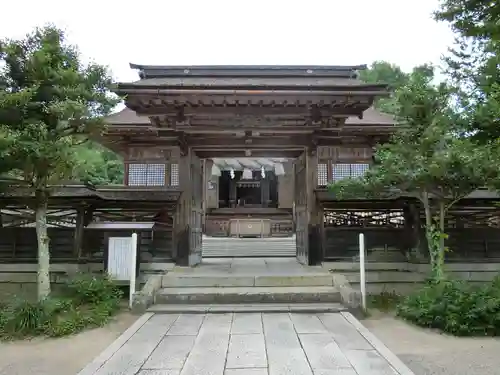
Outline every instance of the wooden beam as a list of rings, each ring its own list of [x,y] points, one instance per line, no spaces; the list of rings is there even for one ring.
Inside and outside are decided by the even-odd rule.
[[[283,150],[267,148],[268,149],[252,149],[250,157],[277,157],[294,158],[300,155],[303,151],[303,147],[300,148]],[[241,149],[209,150],[202,150],[194,149],[194,151],[198,157],[203,158],[213,158],[218,157],[223,158],[244,157],[248,157],[245,150]]]
[[[270,117],[287,118],[301,116],[305,118],[311,117],[311,108],[316,108],[314,112],[322,117],[345,116],[359,116],[362,112],[370,107],[372,103],[371,101],[364,102],[357,100],[350,106],[346,106],[349,102],[333,100],[323,106],[316,106],[317,102],[304,100],[304,101],[288,106],[276,106],[251,104],[247,106],[240,106],[220,105],[216,104],[208,106],[188,106],[184,107],[182,115],[187,119],[194,117],[229,117],[248,116],[255,121],[257,117]],[[137,113],[138,116],[158,116],[163,115],[177,120],[179,116],[179,108],[167,102],[155,104],[147,100],[141,105],[133,108]],[[185,105],[183,103],[189,103],[189,100],[179,100],[179,105]]]
[[[129,96],[139,95],[140,96],[166,96],[189,95],[196,95],[198,99],[204,96],[265,96],[270,96],[277,100],[281,97],[304,96],[323,96],[327,97],[338,96],[379,96],[384,95],[388,96],[390,93],[382,87],[367,87],[347,86],[322,90],[317,89],[313,90],[309,86],[302,89],[274,89],[270,88],[258,89],[200,89],[152,88],[127,88],[122,89],[118,88],[115,92],[118,94],[125,94]]]
[[[191,147],[200,147],[207,148],[224,146],[249,148],[263,146],[274,146],[293,147],[311,143],[311,137],[304,136],[300,137],[283,136],[277,137],[214,137],[198,136],[200,137],[189,136],[188,142]]]

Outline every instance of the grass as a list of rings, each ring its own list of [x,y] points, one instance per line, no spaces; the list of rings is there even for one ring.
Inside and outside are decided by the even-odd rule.
[[[377,295],[371,295],[368,297],[367,304],[369,309],[376,309],[383,312],[389,312],[394,311],[399,303],[403,297],[394,292],[383,292]]]
[[[104,325],[119,311],[121,300],[123,294],[119,287],[106,276],[100,275],[82,274],[68,280],[60,292],[50,296],[42,302],[35,302],[19,298],[15,298],[7,303],[0,305],[0,339],[15,339],[39,336],[59,337],[77,333],[85,329]]]

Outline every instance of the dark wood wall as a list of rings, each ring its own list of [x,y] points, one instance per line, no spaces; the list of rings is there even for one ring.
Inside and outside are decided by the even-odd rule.
[[[383,209],[374,209],[358,208],[354,205],[350,208],[336,209],[327,207],[323,209],[324,222],[323,231],[323,252],[325,260],[349,260],[356,259],[359,254],[359,234],[364,233],[368,260],[377,261],[402,261],[410,258],[427,257],[428,255],[421,211],[415,212],[420,218],[412,217],[407,206],[399,208]],[[446,219],[446,227],[445,232],[448,236],[445,244],[449,249],[446,254],[447,261],[500,260],[500,229],[497,224],[497,210],[491,210],[488,215],[477,216],[470,213],[464,214],[464,209],[458,208],[454,211],[450,212]]]
[[[49,246],[51,258],[51,262],[72,262],[85,260],[98,262],[105,260],[107,249],[107,238],[114,236],[130,236],[133,232],[129,230],[117,231],[85,230],[83,237],[83,247],[80,260],[74,249],[74,228],[48,228],[48,234],[50,239]],[[27,228],[18,227],[14,228],[0,228],[0,262],[33,262],[37,260],[37,241],[35,228]],[[158,229],[139,232],[139,256],[141,261],[172,261],[172,228],[167,227]]]

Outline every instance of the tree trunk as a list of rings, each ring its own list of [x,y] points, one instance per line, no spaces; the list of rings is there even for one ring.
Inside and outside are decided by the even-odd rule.
[[[436,253],[433,229],[432,226],[432,214],[430,204],[429,195],[426,191],[422,195],[422,201],[424,206],[425,216],[425,230],[427,242],[428,251],[429,253],[430,259],[431,271],[434,278],[437,272],[436,265]]]
[[[48,199],[47,194],[43,191],[36,191],[35,196],[36,200],[35,207],[36,229],[38,246],[38,260],[37,283],[37,291],[38,301],[41,301],[47,298],[51,291],[49,270],[50,266],[49,243],[49,238],[47,234],[47,217]]]
[[[442,200],[439,204],[439,237],[440,235],[439,242],[439,247],[436,261],[437,275],[440,279],[444,277],[444,268],[445,246],[445,219],[446,209],[445,204]]]

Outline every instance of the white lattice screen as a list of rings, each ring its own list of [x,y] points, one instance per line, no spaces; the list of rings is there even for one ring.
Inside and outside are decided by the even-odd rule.
[[[170,164],[170,185],[173,186],[179,186],[179,165],[177,164]]]
[[[165,186],[165,179],[166,171],[165,164],[129,164],[128,169],[128,186]]]
[[[351,177],[360,177],[364,175],[366,173],[369,168],[369,164],[351,164]]]
[[[328,183],[328,168],[327,164],[325,164],[321,163],[317,165],[317,182],[318,186],[326,186]]]
[[[369,164],[365,163],[345,164],[340,163],[338,164],[332,164],[332,181],[338,181],[347,178],[354,178],[363,176],[369,168]]]

